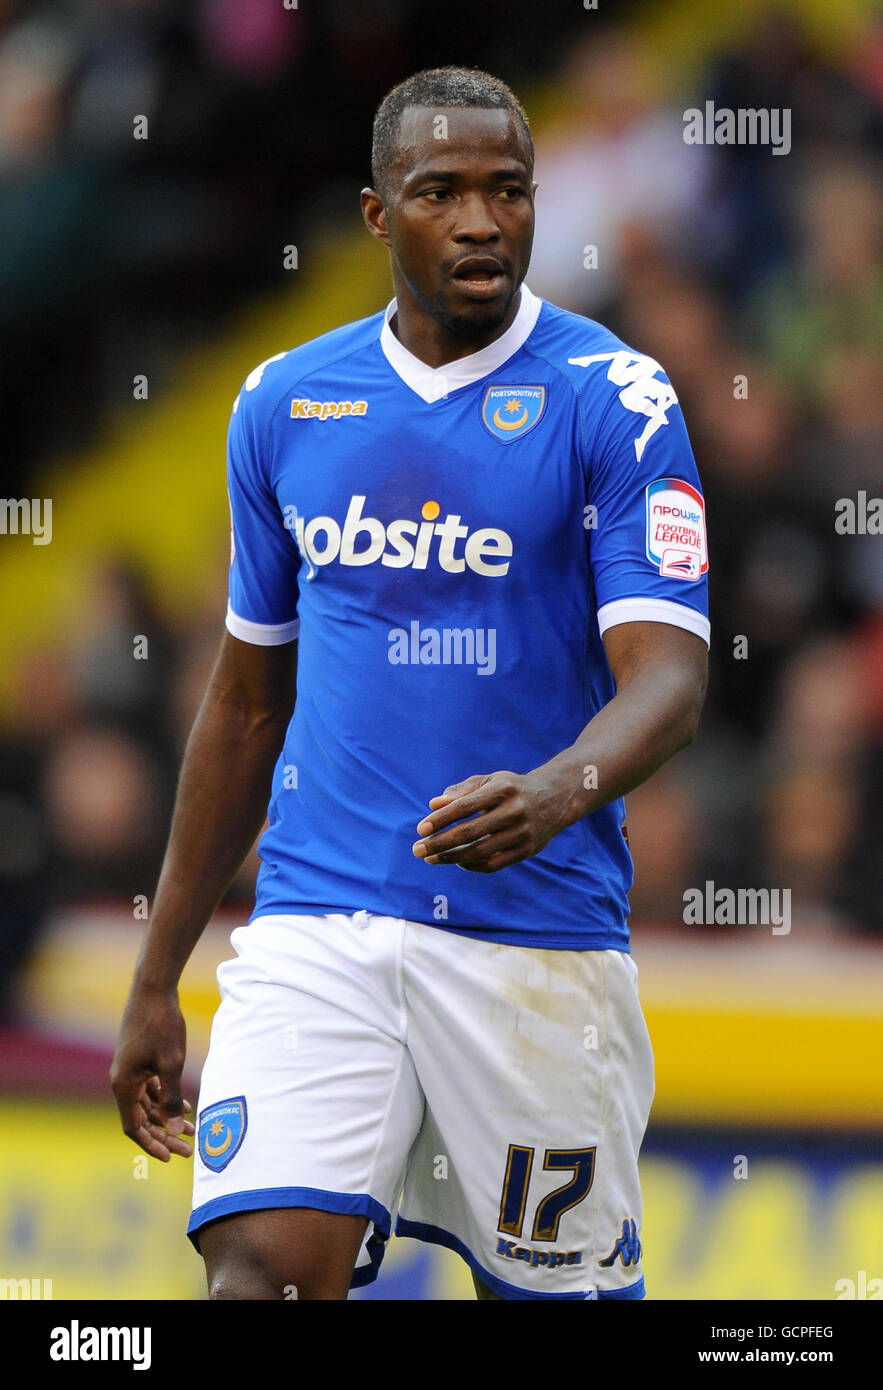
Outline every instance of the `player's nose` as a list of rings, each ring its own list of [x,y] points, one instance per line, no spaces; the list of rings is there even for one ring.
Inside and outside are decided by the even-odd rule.
[[[460,213],[454,233],[454,240],[460,243],[469,240],[483,243],[499,240],[502,234],[492,208],[487,199],[476,195],[461,200]]]

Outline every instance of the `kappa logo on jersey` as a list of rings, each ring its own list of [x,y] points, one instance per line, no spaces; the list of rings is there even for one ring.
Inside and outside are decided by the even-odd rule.
[[[306,398],[304,399],[292,399],[290,415],[292,419],[301,419],[314,418],[322,421],[339,419],[348,416],[360,416],[366,413],[369,404],[365,400],[347,401],[317,401]]]
[[[298,514],[296,507],[288,505],[283,508],[284,525],[294,532],[299,551],[310,567],[305,579],[312,580],[318,568],[336,562],[349,566],[366,566],[380,561],[386,567],[425,570],[432,558],[447,573],[456,574],[468,569],[476,574],[489,577],[505,576],[513,550],[511,536],[501,528],[487,527],[474,531],[462,524],[460,514],[448,514],[443,521],[436,521],[441,509],[437,501],[429,500],[421,508],[422,521],[396,518],[387,525],[377,518],[361,516],[366,495],[353,495],[342,527],[332,516],[318,516],[308,520]],[[462,552],[455,553],[462,539]],[[438,543],[433,552],[433,542],[437,538]]]
[[[497,438],[506,443],[522,437],[536,425],[543,414],[547,389],[543,386],[490,386],[485,394],[481,410],[481,418],[487,429]]]
[[[619,1257],[625,1267],[638,1264],[642,1255],[642,1246],[637,1234],[637,1225],[633,1219],[626,1218],[622,1224],[622,1232],[616,1241],[610,1254],[598,1262],[601,1267],[611,1267]]]
[[[233,1158],[241,1146],[247,1127],[247,1111],[245,1097],[240,1096],[213,1104],[200,1113],[198,1128],[198,1145],[200,1156],[205,1165],[216,1173],[222,1171]]]
[[[697,581],[708,569],[704,500],[696,489],[682,479],[657,479],[646,487],[646,556],[658,569],[660,575]]]
[[[677,395],[670,384],[656,380],[656,374],[663,371],[661,365],[649,356],[621,350],[614,352],[568,358],[568,363],[585,367],[601,362],[610,362],[607,379],[624,388],[618,396],[625,409],[650,417],[643,431],[634,441],[637,461],[641,460],[646,445],[661,426],[669,423],[667,413],[670,406],[678,403]]]

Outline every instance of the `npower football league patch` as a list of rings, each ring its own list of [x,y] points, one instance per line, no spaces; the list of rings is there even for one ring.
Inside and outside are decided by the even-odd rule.
[[[650,483],[646,488],[646,554],[662,576],[679,578],[696,582],[708,570],[708,562],[704,499],[694,487],[681,479],[663,478]]]

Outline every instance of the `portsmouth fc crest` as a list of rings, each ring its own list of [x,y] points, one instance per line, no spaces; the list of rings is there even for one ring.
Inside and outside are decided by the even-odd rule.
[[[213,1104],[200,1113],[198,1128],[198,1145],[200,1156],[207,1167],[216,1172],[222,1171],[235,1155],[241,1145],[247,1126],[247,1111],[245,1097],[240,1096]]]
[[[544,410],[547,389],[543,386],[521,386],[501,385],[488,387],[482,405],[482,420],[487,429],[497,438],[504,442],[509,442],[522,437],[538,423]]]

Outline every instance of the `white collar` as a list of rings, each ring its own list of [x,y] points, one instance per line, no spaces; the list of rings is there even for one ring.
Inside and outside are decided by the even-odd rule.
[[[474,383],[494,371],[523,346],[534,327],[542,307],[542,300],[532,294],[526,285],[521,284],[519,308],[512,323],[502,335],[480,351],[435,368],[430,367],[410,352],[393,333],[390,323],[398,305],[395,298],[388,304],[380,336],[381,347],[391,366],[405,383],[427,403],[432,403],[453,391]]]

